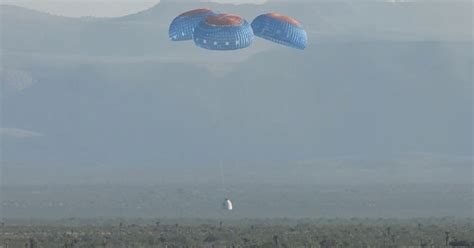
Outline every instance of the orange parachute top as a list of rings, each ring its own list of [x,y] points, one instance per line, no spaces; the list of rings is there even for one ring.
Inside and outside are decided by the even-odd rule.
[[[286,16],[283,15],[275,12],[271,12],[273,13],[269,13],[266,15],[275,19],[282,20],[280,21],[286,22],[293,25],[300,27],[302,26],[300,22],[293,18]]]
[[[212,10],[208,8],[199,8],[201,9],[196,9],[182,13],[180,16],[191,16],[204,13],[212,12]]]
[[[241,24],[243,19],[239,16],[230,14],[221,14],[213,16],[208,16],[206,19],[206,23],[210,25],[219,26],[237,26]]]

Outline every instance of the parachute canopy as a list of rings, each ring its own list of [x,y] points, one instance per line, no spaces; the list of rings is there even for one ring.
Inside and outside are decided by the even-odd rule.
[[[196,45],[202,48],[213,50],[222,50],[220,51],[242,49],[251,45],[254,39],[254,35],[250,24],[243,18],[239,16],[230,14],[219,14],[217,15],[212,15],[208,16],[197,25],[194,31],[193,39]]]
[[[181,14],[174,19],[170,25],[169,30],[169,36],[170,40],[175,41],[179,41],[192,40],[194,30],[197,25],[203,20],[207,17],[215,14],[211,9],[203,8],[201,9],[195,9]]]
[[[269,13],[261,15],[254,19],[251,25],[254,33],[257,36],[271,41],[280,44],[294,48],[301,49],[305,49],[307,45],[307,33],[303,28],[300,22],[290,17],[282,15],[278,13]]]
[[[230,200],[226,198],[223,204],[223,209],[231,211],[229,210],[233,210],[233,206],[231,201]]]

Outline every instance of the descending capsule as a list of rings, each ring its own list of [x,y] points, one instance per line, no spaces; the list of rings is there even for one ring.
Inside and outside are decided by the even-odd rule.
[[[229,200],[231,199],[226,198],[222,206],[223,208],[223,209],[231,211],[229,210],[233,210],[233,205],[231,201]]]
[[[195,28],[202,20],[209,16],[216,15],[211,9],[203,8],[201,9],[195,9],[181,14],[174,19],[170,25],[169,30],[169,36],[170,40],[175,41],[179,41],[192,40],[192,36]]]
[[[251,45],[254,39],[254,35],[250,24],[243,18],[239,16],[228,14],[219,14],[207,17],[196,26],[193,36],[194,41],[196,45],[202,48],[213,50],[222,50],[220,51],[242,49]]]
[[[307,45],[307,33],[303,28],[300,22],[290,17],[282,15],[278,13],[269,13],[258,16],[251,24],[254,34],[259,37],[269,40],[273,42],[294,48],[301,49],[305,49]]]

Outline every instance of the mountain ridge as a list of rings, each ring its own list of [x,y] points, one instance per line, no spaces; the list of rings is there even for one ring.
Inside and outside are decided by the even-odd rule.
[[[466,10],[457,12],[463,5],[428,4],[421,6],[403,5],[392,10],[384,4],[315,3],[306,5],[278,4],[272,5],[301,17],[310,35],[310,46],[304,51],[296,51],[259,39],[248,49],[226,53],[216,53],[196,48],[192,42],[174,43],[168,40],[168,23],[179,11],[196,5],[165,4],[131,19],[19,18],[2,16],[2,73],[1,77],[2,127],[17,130],[30,130],[44,135],[31,138],[18,139],[11,135],[2,141],[3,159],[11,161],[24,159],[38,161],[105,161],[118,162],[180,161],[201,163],[218,159],[267,160],[302,160],[320,157],[393,154],[413,151],[460,156],[472,156],[472,141],[466,133],[472,132],[472,56],[472,43],[456,36],[459,30],[467,33],[460,24],[447,31],[443,18],[458,14],[459,18],[449,20],[453,25],[466,19]],[[225,5],[248,17],[261,13],[269,6]],[[370,20],[384,20],[376,25]],[[432,18],[442,19],[432,23]]]

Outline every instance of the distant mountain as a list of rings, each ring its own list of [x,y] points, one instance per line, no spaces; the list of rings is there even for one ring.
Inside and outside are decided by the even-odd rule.
[[[55,17],[57,18],[66,19],[66,17],[54,16],[53,15],[38,11],[22,7],[16,6],[17,5],[2,4],[1,6],[0,4],[1,9],[2,19],[5,20],[16,20],[14,19],[28,21]]]
[[[316,2],[312,3],[271,2],[263,5],[204,4],[217,10],[238,13],[250,19],[261,13],[276,10],[301,19],[310,34],[310,45],[306,51],[296,51],[258,39],[250,49],[226,53],[212,52],[196,48],[191,42],[173,43],[168,40],[167,27],[172,18],[185,10],[205,6],[197,3],[176,3],[162,2],[150,10],[119,18],[68,18],[53,16],[12,6],[1,5],[2,48],[2,127],[11,130],[25,130],[42,135],[19,139],[12,136],[1,141],[4,160],[55,161],[109,161],[113,163],[201,163],[218,160],[302,160],[328,156],[376,155],[381,157],[406,152],[425,152],[453,155],[472,156],[472,41],[470,35],[470,12],[468,3],[418,3],[396,6],[383,3]]]
[[[6,5],[1,6],[2,33],[9,38],[3,40],[2,48],[6,50],[29,51],[34,48],[35,52],[62,53],[77,53],[91,55],[154,55],[156,50],[168,50],[167,33],[168,24],[176,15],[190,9],[202,7],[211,7],[217,11],[237,13],[250,20],[260,14],[272,11],[276,11],[293,16],[301,21],[309,33],[310,42],[318,42],[384,40],[399,40],[418,41],[429,40],[466,41],[471,40],[471,2],[426,2],[395,5],[383,2],[362,2],[358,3],[344,2],[271,2],[262,5],[244,4],[240,5],[192,2],[172,2],[164,1],[152,8],[135,14],[119,18],[82,18],[78,19],[53,16],[17,7]]]

